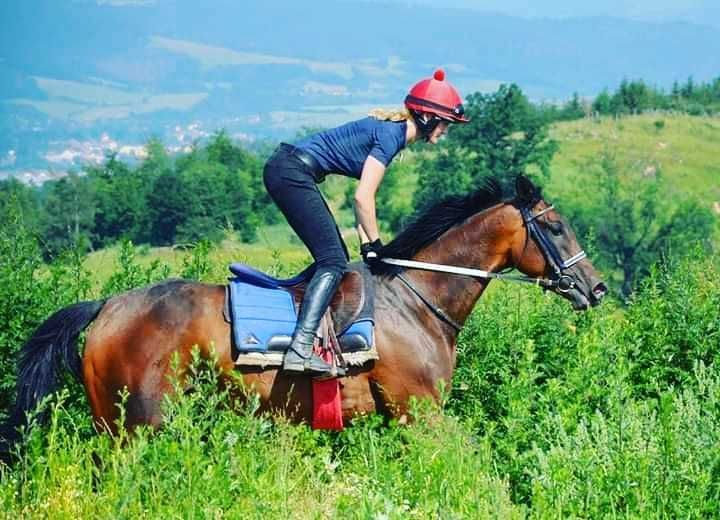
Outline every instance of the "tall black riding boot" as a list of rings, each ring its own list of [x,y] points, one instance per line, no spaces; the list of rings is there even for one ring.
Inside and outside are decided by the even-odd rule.
[[[334,271],[324,270],[317,270],[306,289],[300,309],[298,320],[291,343],[284,358],[283,369],[288,371],[309,372],[321,375],[331,375],[332,366],[313,352],[313,345],[320,322],[329,305],[334,294],[342,278],[342,274]]]

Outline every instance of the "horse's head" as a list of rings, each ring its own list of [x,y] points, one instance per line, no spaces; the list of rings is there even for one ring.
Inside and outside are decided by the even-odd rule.
[[[540,277],[547,277],[556,282],[556,286],[552,290],[571,301],[575,310],[584,310],[599,303],[607,292],[607,288],[581,248],[571,227],[555,208],[543,199],[539,189],[525,176],[518,176],[516,180],[516,197],[513,204],[520,213],[524,232],[516,233],[511,248],[511,262],[515,267],[529,276]]]

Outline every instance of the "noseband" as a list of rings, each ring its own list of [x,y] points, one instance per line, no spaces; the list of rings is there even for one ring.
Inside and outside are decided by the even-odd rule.
[[[526,206],[519,207],[521,214],[529,234],[535,241],[546,260],[553,269],[553,275],[551,279],[557,283],[557,290],[560,292],[567,292],[574,288],[576,283],[575,279],[571,275],[564,273],[577,263],[586,258],[586,254],[583,249],[578,253],[567,260],[563,260],[561,255],[554,243],[549,238],[539,225],[536,219],[555,208],[552,204],[537,213],[533,215],[530,207]]]

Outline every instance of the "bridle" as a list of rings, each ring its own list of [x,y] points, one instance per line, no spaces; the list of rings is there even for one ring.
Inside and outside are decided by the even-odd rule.
[[[576,287],[576,279],[571,275],[565,272],[587,256],[583,249],[569,259],[564,259],[553,242],[538,224],[537,219],[553,209],[553,205],[548,206],[537,213],[533,214],[531,205],[524,205],[519,208],[524,224],[527,229],[529,237],[533,238],[544,257],[553,270],[553,274],[548,278],[536,278],[525,276],[491,272],[478,269],[402,259],[386,258],[379,259],[384,263],[397,266],[421,270],[467,276],[475,278],[504,280],[531,283],[547,289],[554,289],[561,293],[567,293]],[[425,296],[405,277],[398,273],[397,277],[426,305],[430,308],[437,317],[459,331],[461,326],[435,305]]]
[[[575,255],[568,259],[564,260],[554,243],[539,226],[537,222],[538,218],[543,215],[554,209],[554,205],[549,205],[538,213],[532,214],[531,208],[527,206],[522,206],[519,208],[524,222],[529,234],[535,241],[546,260],[553,269],[552,281],[556,282],[556,287],[559,292],[568,292],[574,288],[576,284],[575,280],[572,276],[564,273],[577,263],[586,258],[586,254],[583,249]]]

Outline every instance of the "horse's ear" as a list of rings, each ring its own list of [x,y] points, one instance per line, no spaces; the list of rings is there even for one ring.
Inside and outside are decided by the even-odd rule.
[[[516,193],[519,201],[528,204],[532,203],[537,199],[538,189],[529,178],[523,175],[518,175],[516,178]]]

